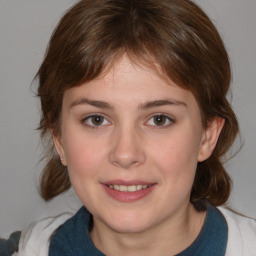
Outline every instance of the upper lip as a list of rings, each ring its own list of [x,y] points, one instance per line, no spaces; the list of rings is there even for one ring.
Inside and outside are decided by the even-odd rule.
[[[127,181],[123,180],[108,180],[110,181],[102,182],[101,182],[102,184],[107,185],[127,185],[125,186],[134,185],[151,185],[156,183],[154,182],[150,182],[138,180],[131,180]]]

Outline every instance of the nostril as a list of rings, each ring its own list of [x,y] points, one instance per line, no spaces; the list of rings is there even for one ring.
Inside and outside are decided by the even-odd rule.
[[[112,152],[109,158],[111,163],[116,166],[123,168],[128,168],[140,166],[141,164],[145,162],[145,157],[143,153],[141,152],[142,153],[130,154],[131,155],[125,154],[127,155],[116,154],[116,152]]]
[[[120,160],[119,158],[118,162],[116,159],[116,161],[112,161],[112,164],[116,166],[123,167],[121,168],[126,168],[135,167],[140,165],[140,162],[138,161],[131,161],[128,159],[123,160],[125,159]]]
[[[126,168],[135,167],[141,165],[145,160],[145,156],[143,147],[141,142],[140,139],[133,129],[123,127],[123,131],[122,129],[115,133],[115,137],[113,137],[113,139],[111,143],[111,147],[109,153],[109,159],[112,164],[119,167]]]

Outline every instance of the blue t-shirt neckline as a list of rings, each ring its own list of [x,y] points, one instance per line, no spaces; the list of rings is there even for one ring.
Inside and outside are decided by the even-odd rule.
[[[81,256],[104,256],[104,254],[96,248],[90,236],[89,230],[92,225],[93,220],[91,215],[84,206],[72,217],[68,220],[55,231],[51,238],[49,250],[49,256],[74,256],[72,255]],[[206,206],[207,212],[203,227],[195,241],[186,249],[182,252],[176,255],[177,256],[225,256],[228,236],[228,227],[225,219],[219,210],[208,202],[206,202]]]

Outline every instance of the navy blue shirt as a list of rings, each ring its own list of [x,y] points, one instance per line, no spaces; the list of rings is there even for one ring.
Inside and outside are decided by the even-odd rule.
[[[82,207],[73,217],[68,220],[55,231],[51,238],[49,252],[49,256],[104,256],[104,254],[95,247],[91,238],[89,231],[93,221],[91,214],[87,211],[85,207]],[[207,203],[207,213],[205,221],[201,231],[199,235],[193,243],[185,250],[176,256],[224,256],[226,251],[228,230],[227,224],[225,219],[218,209],[213,206],[209,203]]]

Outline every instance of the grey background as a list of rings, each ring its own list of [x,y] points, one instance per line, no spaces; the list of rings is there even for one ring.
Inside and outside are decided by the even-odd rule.
[[[45,212],[49,205],[44,203],[40,198],[37,191],[38,181],[42,164],[38,164],[41,152],[39,134],[36,130],[39,120],[39,103],[33,92],[36,84],[31,84],[34,76],[41,62],[51,33],[63,11],[74,3],[74,0],[0,0],[0,237],[7,237],[12,231],[25,228],[28,224],[37,219]],[[225,165],[233,179],[234,187],[229,205],[235,209],[256,218],[256,190],[255,186],[256,176],[255,166],[256,138],[255,134],[256,126],[255,110],[256,102],[256,0],[199,0],[197,1],[214,21],[222,36],[229,52],[232,64],[233,74],[232,90],[233,94],[232,103],[239,119],[244,146],[240,153]]]

